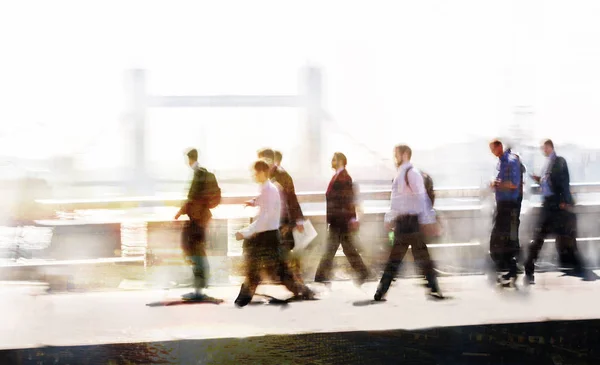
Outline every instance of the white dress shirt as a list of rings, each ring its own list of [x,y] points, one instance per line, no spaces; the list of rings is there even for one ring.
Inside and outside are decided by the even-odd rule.
[[[393,182],[391,194],[391,206],[390,211],[386,214],[384,219],[386,223],[393,222],[399,215],[418,215],[419,224],[429,224],[437,222],[435,212],[432,208],[431,202],[426,192],[422,175],[413,167],[408,173],[408,179],[410,187],[406,186],[405,178],[406,170],[413,165],[407,161],[398,168],[398,174]]]
[[[244,238],[248,238],[257,233],[279,229],[280,224],[281,204],[280,193],[276,186],[270,181],[268,180],[261,185],[259,196],[255,200],[255,206],[259,207],[259,212],[252,224],[246,228],[240,231]]]

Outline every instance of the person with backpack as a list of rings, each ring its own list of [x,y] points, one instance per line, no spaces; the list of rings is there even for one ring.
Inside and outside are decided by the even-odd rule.
[[[499,159],[498,166],[498,173],[496,178],[489,186],[495,191],[496,207],[493,220],[493,226],[490,239],[490,256],[494,265],[494,275],[503,270],[505,265],[508,266],[508,272],[495,281],[503,285],[514,284],[517,277],[517,258],[520,250],[519,237],[520,209],[523,197],[523,168],[519,158],[508,149],[505,151],[502,142],[496,139],[489,143],[490,151]]]
[[[217,207],[221,200],[221,190],[214,174],[199,166],[198,161],[198,150],[192,149],[187,152],[188,163],[190,167],[194,172],[193,178],[186,201],[174,218],[176,220],[182,215],[188,215],[189,219],[185,225],[182,234],[182,247],[185,257],[192,262],[192,268],[194,276],[194,291],[183,296],[183,299],[196,300],[201,300],[207,298],[202,291],[206,288],[208,283],[209,267],[206,252],[206,232],[208,224],[212,216],[210,209]]]
[[[439,298],[444,298],[439,287],[433,261],[431,260],[426,243],[426,237],[439,235],[439,226],[433,206],[434,199],[433,188],[433,182],[429,176],[413,168],[411,163],[412,151],[408,145],[397,145],[394,150],[398,174],[393,181],[391,196],[391,208],[384,218],[387,229],[394,230],[394,243],[388,261],[374,297],[375,301],[381,301],[385,296],[401,265],[403,259],[411,245],[415,261],[421,268],[431,290],[430,294]],[[424,176],[429,182],[431,198],[426,188]]]

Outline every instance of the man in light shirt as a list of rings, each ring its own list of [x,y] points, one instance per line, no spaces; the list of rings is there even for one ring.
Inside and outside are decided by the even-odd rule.
[[[410,244],[415,260],[423,271],[432,295],[442,298],[438,284],[433,262],[430,258],[425,241],[425,236],[432,236],[438,233],[439,227],[436,223],[436,215],[426,191],[423,178],[420,172],[416,171],[411,163],[412,151],[408,145],[397,145],[394,151],[398,174],[393,182],[391,197],[391,209],[385,216],[385,223],[387,228],[394,231],[394,244],[387,264],[374,298],[377,302],[382,300],[387,292],[391,283],[398,271]]]
[[[281,240],[280,252],[285,261],[288,265],[296,281],[303,282],[300,255],[293,251],[295,244],[292,230],[297,229],[301,234],[303,231],[304,216],[296,195],[293,179],[287,171],[275,164],[276,152],[269,148],[265,148],[258,151],[257,158],[264,161],[270,166],[269,177],[274,184],[278,187],[281,195],[281,218],[279,227]],[[251,201],[246,204],[251,206],[255,203]]]
[[[254,203],[260,210],[254,222],[246,228],[236,233],[236,240],[245,240],[243,249],[246,269],[246,279],[235,302],[237,306],[242,307],[250,303],[257,287],[261,280],[261,269],[265,269],[268,273],[280,278],[282,284],[298,298],[305,299],[314,299],[314,294],[310,289],[301,283],[295,280],[279,251],[281,243],[279,231],[281,208],[281,202],[280,193],[277,188],[269,179],[269,173],[270,167],[265,161],[259,160],[253,166],[255,180],[260,186],[260,195],[256,198]]]

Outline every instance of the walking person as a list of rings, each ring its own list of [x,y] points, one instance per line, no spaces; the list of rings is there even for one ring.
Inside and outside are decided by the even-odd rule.
[[[353,240],[353,234],[358,228],[358,223],[356,215],[355,198],[353,182],[351,177],[346,169],[347,159],[343,153],[337,152],[332,157],[331,166],[336,172],[332,178],[326,192],[326,215],[328,227],[328,240],[325,252],[316,271],[315,281],[329,286],[334,257],[340,245],[351,266],[357,275],[356,284],[360,286],[365,282],[368,276],[368,270],[356,249]]]
[[[426,237],[438,235],[439,231],[435,212],[432,207],[432,200],[429,196],[424,183],[423,174],[415,170],[411,162],[412,150],[408,145],[399,145],[395,147],[394,152],[398,173],[392,184],[391,201],[391,208],[384,218],[386,227],[394,232],[394,243],[388,261],[374,297],[376,301],[382,300],[386,294],[401,265],[403,259],[407,252],[409,246],[411,246],[415,262],[419,265],[427,280],[431,295],[442,298],[442,294],[438,284],[437,277],[426,243]]]
[[[202,291],[208,286],[209,267],[206,252],[206,232],[208,224],[212,216],[210,209],[215,208],[220,203],[221,197],[221,191],[218,185],[215,175],[198,165],[198,150],[192,149],[187,152],[188,163],[194,174],[190,189],[186,201],[174,218],[176,221],[182,215],[188,215],[189,219],[185,224],[182,234],[182,248],[185,256],[192,264],[192,269],[194,276],[194,291],[183,296],[183,299],[196,300],[200,300],[208,298]]]
[[[304,230],[304,219],[302,211],[296,195],[293,179],[287,171],[281,167],[275,164],[275,152],[269,148],[258,150],[258,158],[266,162],[269,166],[269,177],[280,189],[282,203],[281,212],[280,228],[281,241],[280,252],[285,261],[289,266],[292,273],[297,281],[303,282],[301,270],[300,255],[293,251],[295,244],[292,230],[297,229],[301,234]],[[253,201],[249,201],[247,205],[253,206]]]
[[[260,209],[256,218],[250,226],[236,233],[236,240],[244,240],[243,251],[246,270],[246,277],[235,303],[238,307],[243,307],[250,303],[257,287],[261,281],[261,271],[264,270],[269,274],[280,279],[281,283],[294,294],[294,297],[302,299],[314,299],[314,293],[302,283],[294,279],[294,277],[280,252],[281,243],[279,230],[281,214],[281,204],[280,193],[277,188],[269,179],[270,166],[264,161],[258,160],[253,167],[255,180],[260,186],[260,194],[255,200],[255,205]]]
[[[502,284],[515,284],[517,276],[517,258],[520,250],[519,235],[520,212],[523,195],[522,184],[523,177],[520,159],[512,153],[510,149],[505,150],[501,141],[494,140],[489,143],[490,151],[499,159],[498,166],[498,173],[496,179],[489,185],[495,192],[496,206],[493,221],[493,226],[490,239],[490,256],[493,262],[495,276],[507,266],[508,272],[495,280]]]
[[[573,212],[574,200],[570,191],[570,181],[569,172],[566,160],[556,154],[552,140],[546,139],[541,147],[542,153],[548,158],[546,167],[543,176],[531,175],[534,180],[540,184],[543,197],[543,201],[533,239],[528,248],[528,254],[525,263],[525,284],[534,284],[535,261],[537,260],[545,239],[549,234],[555,234],[557,241],[561,245],[560,249],[570,251],[575,272],[580,275],[585,275],[582,261],[577,248],[576,217]]]

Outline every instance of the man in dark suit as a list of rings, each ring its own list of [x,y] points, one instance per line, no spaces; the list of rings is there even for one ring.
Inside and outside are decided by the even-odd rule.
[[[281,166],[282,158],[282,153],[280,151],[276,150],[274,152],[274,164],[279,167]]]
[[[216,207],[220,201],[221,193],[219,186],[214,175],[198,165],[198,152],[195,148],[187,151],[188,163],[194,172],[194,175],[188,195],[187,200],[173,219],[177,220],[182,215],[188,215],[189,219],[186,223],[182,235],[182,248],[185,256],[193,264],[194,284],[195,291],[187,294],[182,297],[186,299],[200,300],[206,297],[201,291],[208,285],[209,266],[206,254],[206,229],[212,216],[210,209]]]
[[[540,184],[543,197],[543,202],[534,236],[528,250],[528,255],[525,265],[525,284],[534,284],[534,264],[537,259],[546,237],[550,234],[555,234],[557,241],[567,246],[563,248],[573,252],[576,273],[583,274],[582,262],[577,251],[576,238],[576,217],[572,210],[574,202],[570,189],[570,180],[568,166],[564,158],[556,155],[552,141],[548,139],[543,144],[541,148],[548,160],[543,177],[532,175],[533,179]]]
[[[315,276],[315,282],[329,284],[331,277],[332,266],[335,255],[341,243],[344,253],[352,267],[358,275],[356,283],[361,286],[368,277],[368,270],[356,249],[352,239],[352,233],[358,229],[358,223],[356,215],[354,187],[352,179],[346,169],[347,159],[345,155],[340,152],[334,153],[331,163],[333,168],[337,173],[333,176],[326,192],[326,213],[329,235],[326,250],[321,260]]]

